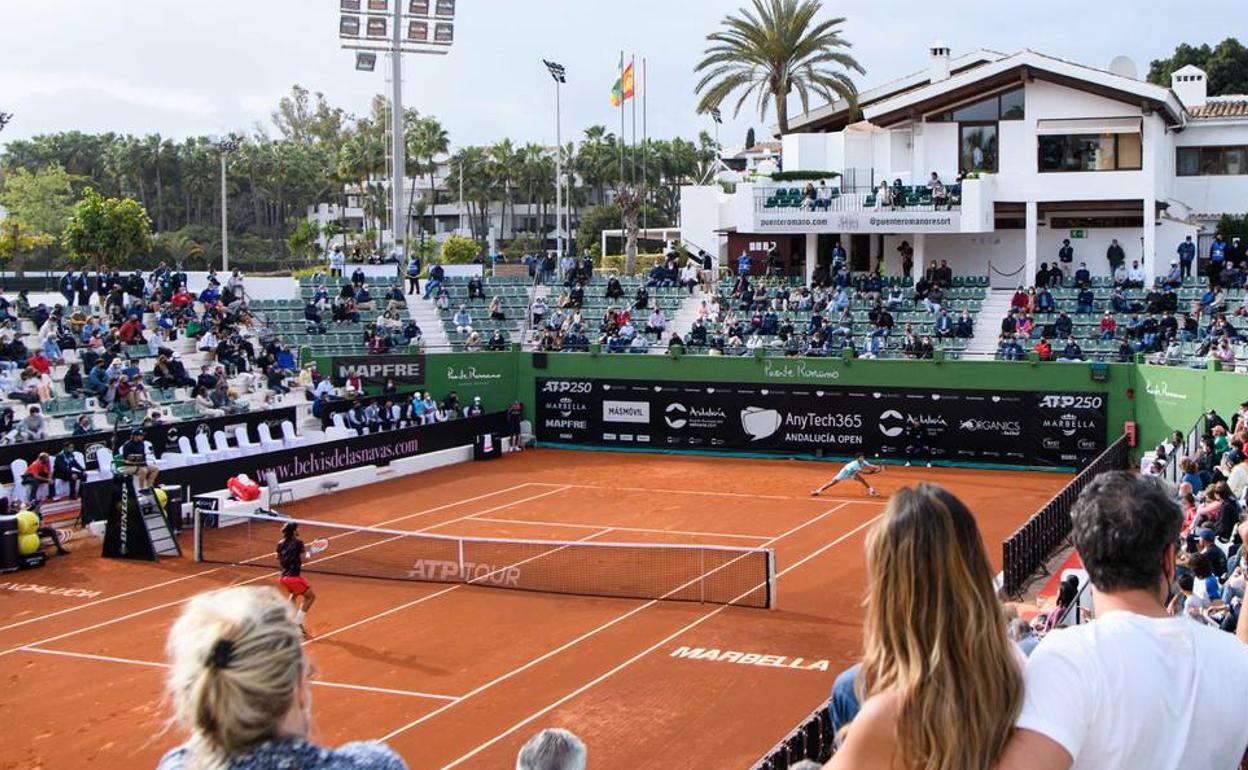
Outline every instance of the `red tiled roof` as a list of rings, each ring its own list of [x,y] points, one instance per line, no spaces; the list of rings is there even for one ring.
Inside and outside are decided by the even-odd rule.
[[[1236,97],[1209,100],[1203,107],[1195,107],[1187,109],[1193,119],[1206,119],[1236,117],[1248,117],[1248,96]]]

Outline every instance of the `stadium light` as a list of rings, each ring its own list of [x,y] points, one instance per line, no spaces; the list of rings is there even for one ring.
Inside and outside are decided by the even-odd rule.
[[[221,213],[222,265],[223,272],[228,272],[229,268],[228,241],[228,213],[227,158],[230,153],[237,151],[240,146],[240,141],[232,136],[228,136],[211,140],[219,152],[220,160],[221,184]]]
[[[448,53],[455,40],[454,20],[456,9],[456,0],[339,0],[339,36],[342,49],[356,51],[356,70],[374,72],[378,53],[389,54],[392,64],[391,136],[392,140],[391,219],[395,248],[400,249],[405,242],[408,223],[402,199],[405,182],[406,155],[403,98],[402,58],[405,53],[443,55]]]
[[[13,118],[13,114],[0,111],[0,130],[1,132]]]
[[[548,60],[543,59],[544,64],[555,83],[556,95],[556,134],[557,138],[556,157],[556,244],[557,260],[561,263],[564,254],[562,229],[563,223],[563,202],[564,177],[562,166],[561,109],[561,86],[567,82],[566,75],[566,68],[561,64]],[[568,221],[570,225],[570,215]]]

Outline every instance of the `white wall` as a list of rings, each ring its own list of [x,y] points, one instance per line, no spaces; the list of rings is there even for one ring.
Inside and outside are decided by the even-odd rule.
[[[1217,216],[1223,213],[1242,214],[1248,211],[1248,173],[1234,176],[1195,176],[1173,177],[1168,186],[1170,195],[1194,213]],[[1176,171],[1177,147],[1186,147],[1248,144],[1248,121],[1237,125],[1204,125],[1194,121],[1181,133],[1173,136],[1171,156],[1162,162],[1170,175]]]
[[[956,179],[959,170],[958,131],[956,124],[946,123],[927,123],[922,126],[922,135],[916,135],[916,143],[921,142],[923,151],[921,156],[916,151],[914,175],[915,180],[927,180],[931,172],[936,171],[946,183]]]
[[[681,188],[680,205],[680,221],[682,238],[698,248],[704,249],[713,255],[723,258],[722,250],[726,247],[716,231],[721,227],[720,211],[721,207],[721,199],[725,197],[721,187],[715,186],[685,186]]]

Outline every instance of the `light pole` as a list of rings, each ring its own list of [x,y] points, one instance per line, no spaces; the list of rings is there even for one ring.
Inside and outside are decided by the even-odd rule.
[[[219,152],[220,162],[221,194],[221,231],[222,253],[222,272],[229,272],[228,233],[228,193],[227,180],[228,168],[227,163],[228,155],[238,149],[239,141],[231,137],[216,141],[215,145]]]
[[[391,222],[395,249],[401,252],[405,239],[407,219],[403,201],[406,155],[403,97],[402,54],[407,53],[446,55],[454,41],[454,22],[456,0],[367,0],[366,9],[361,0],[339,0],[341,12],[339,34],[344,49],[369,52],[384,52],[391,56],[393,72],[391,113],[392,167],[390,204],[392,208]],[[371,71],[371,63],[357,54],[356,69]]]
[[[547,60],[543,61],[555,83],[556,97],[556,133],[557,137],[556,154],[556,224],[555,228],[557,259],[560,264],[564,255],[563,242],[563,186],[564,182],[562,165],[563,159],[563,149],[561,137],[561,86],[566,83],[566,69],[560,64]]]

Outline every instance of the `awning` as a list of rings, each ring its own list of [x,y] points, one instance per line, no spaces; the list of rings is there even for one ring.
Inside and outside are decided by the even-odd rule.
[[[1042,119],[1037,121],[1036,133],[1041,136],[1082,134],[1089,135],[1141,133],[1142,121],[1141,117],[1121,117],[1117,118],[1056,119]]]

